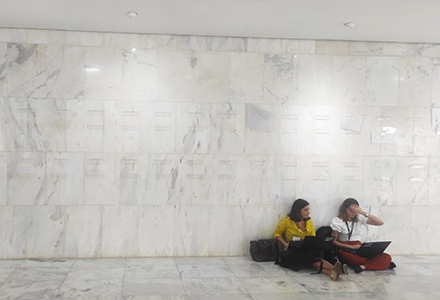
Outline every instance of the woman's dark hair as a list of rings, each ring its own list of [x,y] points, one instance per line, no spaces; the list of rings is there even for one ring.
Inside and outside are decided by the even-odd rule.
[[[352,198],[349,198],[345,199],[341,206],[340,205],[338,216],[341,220],[346,221],[348,221],[348,218],[346,213],[346,209],[350,207],[351,205],[355,205],[359,206],[359,202],[356,199]],[[354,222],[358,222],[358,215],[356,215],[353,220]]]
[[[310,204],[305,200],[300,198],[300,199],[295,200],[291,208],[291,212],[288,215],[292,221],[299,222],[303,220],[306,221],[310,219],[311,218],[303,219],[301,215],[301,210],[306,206]]]

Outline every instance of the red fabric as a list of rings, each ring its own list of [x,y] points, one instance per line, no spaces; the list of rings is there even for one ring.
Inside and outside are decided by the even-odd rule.
[[[367,270],[386,270],[390,264],[391,260],[391,256],[385,253],[380,254],[370,260],[348,252],[341,250],[339,253],[340,255],[347,265],[351,266],[358,265],[364,265]],[[359,241],[351,241],[347,244],[353,245],[357,244],[359,245],[363,244]]]

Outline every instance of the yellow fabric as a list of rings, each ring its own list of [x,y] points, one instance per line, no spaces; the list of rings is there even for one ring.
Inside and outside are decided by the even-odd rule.
[[[286,242],[287,242],[291,241],[294,236],[298,237],[302,240],[307,236],[316,236],[314,225],[311,219],[309,219],[306,223],[306,231],[303,231],[299,229],[294,221],[293,221],[288,217],[284,217],[279,223],[275,231],[274,238],[280,236],[284,238]]]

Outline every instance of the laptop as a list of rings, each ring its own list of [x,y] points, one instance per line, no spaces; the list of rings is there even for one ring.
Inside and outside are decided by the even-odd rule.
[[[292,242],[293,246],[300,251],[322,250],[323,251],[331,251],[335,248],[334,247],[333,243],[334,237],[314,236],[306,236],[303,241],[300,241]]]
[[[371,259],[380,254],[384,252],[391,242],[392,241],[381,241],[379,242],[369,242],[363,243],[359,249],[343,249],[343,250],[360,256],[369,259]]]

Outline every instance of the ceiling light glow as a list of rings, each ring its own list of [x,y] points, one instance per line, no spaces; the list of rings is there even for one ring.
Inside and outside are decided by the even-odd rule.
[[[354,28],[356,24],[354,23],[356,22],[348,22],[343,25],[346,27],[352,29]]]
[[[134,11],[130,11],[127,13],[128,17],[133,18],[137,17],[138,13]]]

